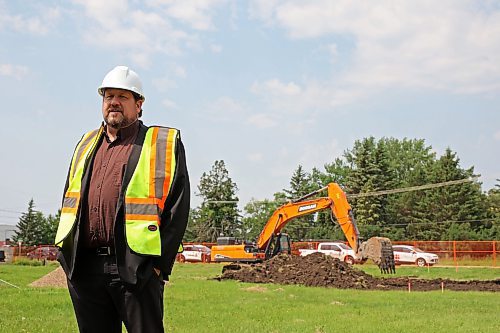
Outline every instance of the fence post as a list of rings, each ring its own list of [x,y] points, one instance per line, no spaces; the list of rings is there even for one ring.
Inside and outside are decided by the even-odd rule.
[[[457,273],[458,271],[458,265],[456,255],[456,242],[454,239],[453,244],[453,254],[456,270]]]
[[[496,242],[494,239],[492,242],[493,247],[492,245],[493,251],[493,265],[495,268],[496,264]]]

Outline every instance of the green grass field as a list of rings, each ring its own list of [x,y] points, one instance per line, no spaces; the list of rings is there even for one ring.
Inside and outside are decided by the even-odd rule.
[[[364,332],[496,332],[500,332],[500,294],[480,292],[412,292],[344,290],[293,286],[244,284],[234,281],[219,281],[212,279],[221,272],[222,264],[176,264],[171,280],[165,290],[165,326],[167,332],[287,332]],[[77,332],[76,322],[67,290],[58,288],[29,288],[28,284],[52,270],[57,266],[24,266],[1,264],[0,269],[0,279],[18,285],[20,290],[0,281],[0,332]],[[457,273],[454,268],[439,268],[398,267],[397,275],[427,278],[478,279],[488,280],[500,278],[500,268],[459,268]],[[374,275],[380,276],[375,266],[356,266]]]

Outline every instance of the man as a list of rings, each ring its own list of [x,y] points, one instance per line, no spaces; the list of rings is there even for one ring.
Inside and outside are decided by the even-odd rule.
[[[147,127],[139,120],[145,98],[139,76],[127,67],[118,65],[104,77],[98,92],[103,96],[102,111],[104,122],[99,129],[86,133],[75,147],[64,192],[63,206],[55,243],[60,249],[58,259],[67,276],[70,295],[72,300],[80,332],[121,332],[122,321],[129,332],[163,332],[163,296],[164,280],[168,279],[187,224],[189,210],[190,190],[184,150],[178,130],[164,127]]]

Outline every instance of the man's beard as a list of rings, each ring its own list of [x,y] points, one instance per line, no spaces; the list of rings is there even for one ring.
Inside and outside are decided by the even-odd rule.
[[[106,124],[112,128],[119,129],[126,126],[126,121],[122,111],[117,110],[113,112],[113,110],[110,110],[105,118],[105,120]]]

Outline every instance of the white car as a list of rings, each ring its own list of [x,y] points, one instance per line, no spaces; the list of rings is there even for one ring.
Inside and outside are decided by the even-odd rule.
[[[393,245],[394,259],[396,264],[400,264],[405,263],[415,264],[420,267],[423,267],[427,265],[433,265],[438,263],[439,257],[435,254],[426,252],[416,247],[407,245]]]
[[[183,245],[183,252],[177,255],[177,260],[180,262],[203,262],[207,263],[211,261],[211,249],[206,246],[199,244],[194,244],[190,245]]]
[[[343,243],[339,242],[324,242],[319,244],[317,249],[299,249],[300,255],[302,256],[306,256],[312,253],[320,252],[338,259],[345,262],[349,264],[354,264],[356,261],[356,256],[354,250],[348,246]]]

